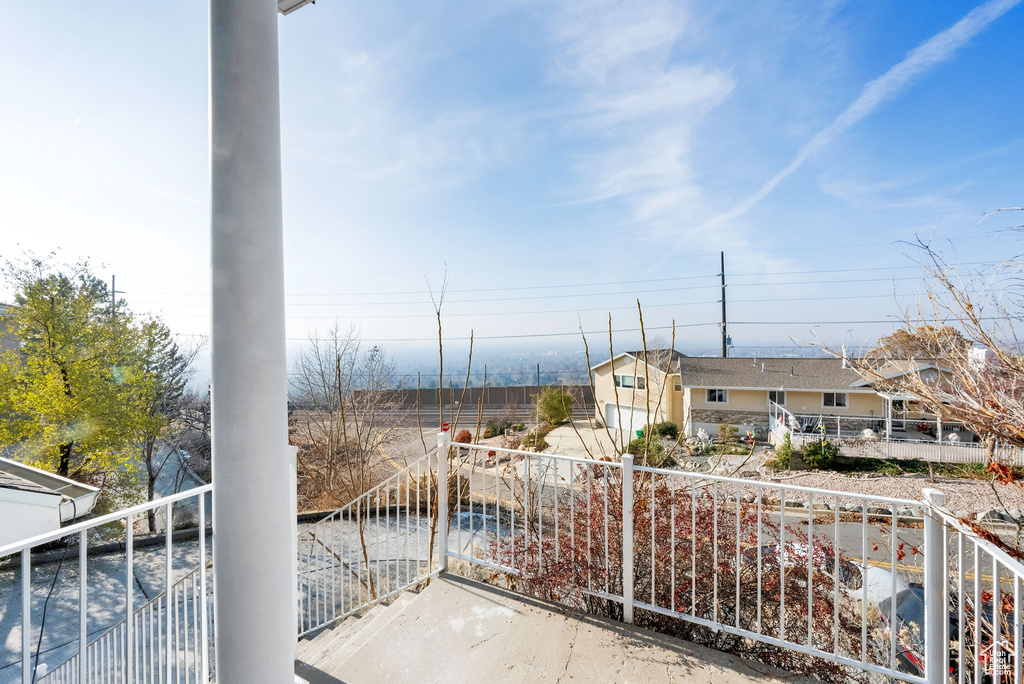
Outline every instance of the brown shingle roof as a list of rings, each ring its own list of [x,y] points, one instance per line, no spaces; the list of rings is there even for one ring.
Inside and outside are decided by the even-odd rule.
[[[855,385],[864,380],[854,368],[843,368],[842,360],[834,358],[743,358],[685,357],[678,361],[682,387],[830,390],[848,391],[857,389]]]
[[[668,354],[671,353],[671,363],[673,367],[682,358],[690,358],[674,349],[659,349],[653,350],[649,349],[647,353],[649,357],[648,364],[655,364],[660,368],[664,368],[667,360]],[[644,358],[644,351],[642,350],[624,352],[643,362]]]

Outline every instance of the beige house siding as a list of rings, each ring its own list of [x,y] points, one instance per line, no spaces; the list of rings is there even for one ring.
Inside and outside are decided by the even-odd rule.
[[[884,399],[873,392],[867,393],[856,393],[847,391],[848,401],[848,407],[844,408],[836,407],[824,407],[823,392],[792,391],[787,393],[785,408],[793,413],[802,414],[806,413],[836,415],[882,416],[884,412]]]
[[[744,429],[764,430],[767,425],[768,389],[727,389],[727,402],[706,402],[708,388],[686,388],[682,406],[686,417],[684,429],[691,436],[702,427],[706,429],[722,422],[728,422]],[[824,407],[823,392],[786,390],[785,408],[793,413],[815,415],[849,415],[882,417],[884,413],[884,399],[875,393],[855,392],[845,390],[848,396],[848,408]]]
[[[667,381],[662,371],[653,364],[648,364],[646,368],[644,363],[628,356],[624,356],[615,360],[614,364],[605,364],[594,371],[595,415],[604,421],[606,415],[604,407],[608,404],[630,405],[648,410],[656,422],[669,421],[681,424],[682,416],[682,392],[675,392],[676,374],[667,377]],[[645,376],[646,380],[646,390],[621,388],[615,389],[613,375]],[[659,395],[661,395],[661,403],[659,407]]]

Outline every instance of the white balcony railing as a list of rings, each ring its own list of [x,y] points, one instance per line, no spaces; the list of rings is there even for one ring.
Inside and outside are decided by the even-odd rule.
[[[212,486],[206,485],[0,548],[0,589],[8,606],[20,605],[20,616],[4,616],[11,628],[0,656],[0,682],[63,684],[67,682],[208,682],[213,672],[212,588],[208,575],[208,508],[212,501]],[[136,532],[152,511],[162,533],[141,535]]]
[[[810,668],[833,675],[869,673],[907,682],[1021,681],[1024,565],[996,543],[995,532],[974,529],[945,510],[941,492],[918,501],[822,490],[637,465],[629,454],[620,461],[562,456],[443,442],[438,448],[336,512],[299,532],[299,631],[307,634],[444,571],[455,559],[571,607],[598,612],[700,642],[762,656],[783,666]],[[21,654],[0,664],[0,682],[207,682],[215,676],[205,527],[211,487],[204,487],[0,549],[1,586],[19,594],[20,616],[5,616]],[[162,511],[162,540],[135,534],[134,522],[151,510]],[[173,534],[174,508],[191,503],[199,529]],[[99,554],[101,533],[123,543],[120,553]],[[60,576],[67,557],[79,562]]]
[[[326,622],[312,613],[332,604],[335,618],[379,599],[380,593],[430,577],[455,559],[513,579],[507,581],[580,609],[593,610],[699,641],[743,649],[743,643],[783,664],[787,658],[803,658],[836,674],[868,672],[907,682],[986,681],[1020,681],[1021,617],[1017,609],[1024,570],[1018,562],[944,511],[940,492],[926,502],[851,494],[633,465],[632,456],[619,461],[574,458],[473,445],[446,445],[375,491],[365,514],[348,509],[353,520],[375,521],[388,514],[393,522],[365,526],[374,532],[364,552],[351,532],[332,541],[343,551],[332,569],[335,584],[302,582],[307,592],[303,622],[308,630]],[[375,596],[366,588],[370,576],[396,578]],[[959,605],[965,619],[951,620],[948,605]],[[347,598],[339,605],[331,603],[331,588]],[[432,479],[422,473],[423,465],[438,469]],[[433,520],[449,521],[437,526],[431,542]],[[421,490],[414,482],[433,483]]]

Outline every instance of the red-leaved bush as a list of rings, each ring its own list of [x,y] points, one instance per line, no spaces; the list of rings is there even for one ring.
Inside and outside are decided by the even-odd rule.
[[[830,539],[814,536],[808,559],[808,533],[794,526],[781,527],[753,503],[715,491],[713,482],[691,489],[671,488],[663,477],[652,485],[649,475],[637,471],[634,486],[633,575],[634,599],[645,605],[636,607],[634,624],[720,650],[734,653],[796,672],[811,673],[824,681],[854,681],[865,677],[863,671],[707,625],[711,622],[752,633],[859,659],[861,652],[861,618],[859,606],[835,577],[836,551]],[[524,512],[507,521],[516,531],[493,542],[489,551],[500,564],[520,571],[507,580],[517,589],[602,616],[621,620],[623,603],[607,597],[623,595],[620,470],[595,467],[588,478],[582,469],[574,487],[561,487],[556,505],[553,493],[526,488]],[[840,575],[852,565],[840,558]],[[784,553],[778,553],[780,533],[784,536]]]

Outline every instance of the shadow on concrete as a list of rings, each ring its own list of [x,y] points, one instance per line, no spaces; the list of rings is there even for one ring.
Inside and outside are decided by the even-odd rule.
[[[306,684],[345,684],[344,681],[322,671],[300,660],[296,660],[294,666],[294,671],[297,677],[296,682],[302,681]]]

